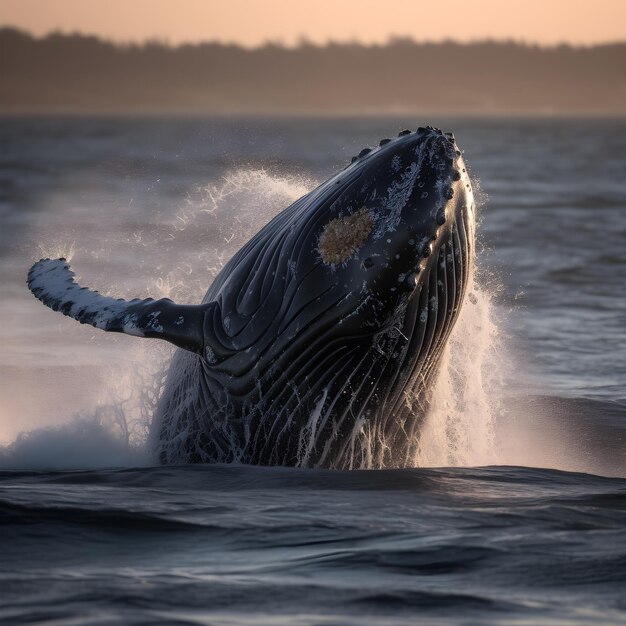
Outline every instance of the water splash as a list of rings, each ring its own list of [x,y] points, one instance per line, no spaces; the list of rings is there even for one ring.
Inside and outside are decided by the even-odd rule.
[[[212,183],[196,187],[188,196],[185,203],[179,207],[169,225],[167,237],[173,240],[177,253],[182,254],[176,266],[159,277],[159,284],[167,287],[167,296],[179,301],[190,299],[197,302],[201,300],[211,282],[225,264],[251,237],[284,208],[316,186],[315,180],[301,176],[275,176],[263,169],[237,169],[224,176],[219,183]]]
[[[107,408],[98,407],[89,415],[80,414],[65,424],[41,428],[22,433],[10,444],[0,448],[0,469],[21,470],[44,470],[95,469],[115,467],[134,467],[148,465],[150,461],[144,446],[130,446],[117,431],[120,425],[119,416],[108,412]]]
[[[502,338],[488,281],[474,270],[459,317],[443,354],[437,381],[433,391],[429,412],[421,430],[419,452],[415,463],[420,466],[461,466],[494,464],[498,460],[495,434],[496,420],[502,409],[505,363],[502,349]]]
[[[111,241],[111,255],[121,242],[127,247],[131,236],[146,258],[154,258],[154,266],[143,266],[143,289],[152,297],[169,297],[180,302],[197,302],[201,300],[210,282],[234,253],[277,213],[314,186],[315,182],[306,178],[273,176],[264,170],[235,170],[216,183],[197,187],[175,213],[149,231],[127,235],[125,242]],[[490,289],[483,273],[473,276],[458,320],[444,353],[428,416],[421,433],[416,466],[486,465],[497,462],[495,435],[495,420],[501,411],[503,358],[499,348],[501,339]],[[41,430],[22,437],[13,447],[14,454],[21,451],[30,459],[27,447],[50,438],[53,449],[71,448],[90,449],[85,433],[100,434],[111,453],[110,465],[122,458],[115,450],[139,451],[149,438],[151,418],[160,395],[173,350],[162,342],[119,341],[117,351],[124,356],[103,367],[103,386],[94,408],[62,428]],[[110,293],[133,295],[134,283],[111,286]],[[54,250],[75,253],[77,244],[61,245],[55,240]]]

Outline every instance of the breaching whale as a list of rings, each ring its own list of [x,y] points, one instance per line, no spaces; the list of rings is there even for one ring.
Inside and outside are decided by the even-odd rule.
[[[400,467],[413,464],[419,445],[419,429],[428,408],[428,396],[445,343],[458,315],[471,271],[475,231],[475,207],[470,180],[453,134],[430,127],[403,131],[395,139],[383,139],[375,149],[366,148],[344,169],[277,215],[232,257],[212,283],[201,305],[178,305],[168,299],[128,301],[106,297],[77,285],[65,259],[44,259],[33,265],[27,277],[30,290],[46,305],[84,323],[106,330],[144,337],[164,339],[178,346],[153,420],[151,440],[161,463],[235,462],[329,468]]]

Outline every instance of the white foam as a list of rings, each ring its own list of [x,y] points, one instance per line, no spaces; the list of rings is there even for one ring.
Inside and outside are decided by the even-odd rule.
[[[19,435],[14,442],[0,450],[0,469],[59,470],[112,468],[117,467],[140,466],[149,464],[149,459],[144,446],[133,446],[118,432],[107,424],[102,411],[96,410],[93,415],[78,417],[66,424],[38,429]]]
[[[472,276],[468,285],[468,290],[457,321],[444,352],[437,380],[432,395],[430,408],[421,432],[419,450],[416,466],[454,466],[487,465],[498,462],[495,439],[496,416],[500,413],[503,394],[505,357],[502,349],[501,336],[491,295],[488,287]]]

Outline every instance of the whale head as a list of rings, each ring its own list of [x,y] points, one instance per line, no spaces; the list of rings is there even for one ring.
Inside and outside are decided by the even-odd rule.
[[[412,297],[418,297],[438,262],[444,264],[438,270],[462,292],[469,274],[472,257],[475,222],[475,206],[471,184],[462,155],[453,135],[428,126],[415,132],[403,131],[396,139],[383,139],[378,147],[364,149],[345,170],[329,181],[330,186],[342,186],[342,190],[328,207],[318,236],[317,251],[321,261],[347,289],[361,291],[377,304],[379,322],[393,315]],[[454,293],[455,301],[462,297],[462,293]]]

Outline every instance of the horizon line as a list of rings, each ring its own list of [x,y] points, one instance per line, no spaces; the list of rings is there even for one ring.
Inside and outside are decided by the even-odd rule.
[[[165,37],[153,36],[140,39],[124,40],[79,30],[52,29],[40,35],[21,27],[10,24],[0,24],[0,31],[14,31],[37,41],[42,41],[56,37],[95,39],[114,47],[125,48],[158,46],[172,50],[188,47],[199,47],[209,45],[220,45],[226,47],[235,47],[251,51],[272,47],[288,50],[297,50],[305,48],[315,48],[320,49],[347,46],[366,48],[382,48],[403,44],[419,46],[428,46],[447,45],[466,46],[490,44],[503,45],[513,45],[526,48],[538,48],[544,50],[550,50],[566,48],[575,49],[589,49],[622,45],[626,44],[626,39],[601,41],[593,43],[577,43],[565,41],[550,43],[543,43],[510,37],[505,38],[491,37],[476,38],[464,40],[452,38],[432,39],[417,39],[409,35],[390,34],[384,42],[368,42],[357,39],[336,39],[328,38],[324,42],[314,41],[303,35],[299,36],[295,42],[289,43],[279,39],[267,39],[260,43],[248,45],[238,41],[221,39],[197,39],[173,43]]]

